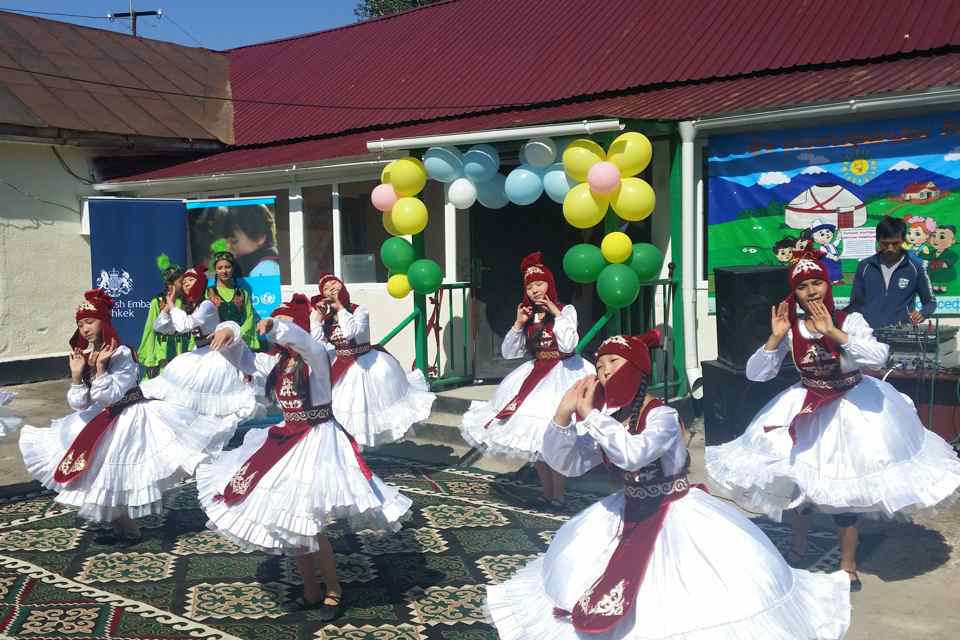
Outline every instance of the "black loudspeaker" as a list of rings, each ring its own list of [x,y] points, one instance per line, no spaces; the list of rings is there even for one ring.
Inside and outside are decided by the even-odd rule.
[[[770,308],[784,299],[789,292],[786,267],[776,266],[715,268],[715,296],[719,360],[731,367],[742,370],[750,356],[770,336]]]
[[[715,360],[702,363],[704,395],[703,399],[704,415],[705,439],[707,446],[719,445],[732,440],[741,435],[754,417],[767,402],[783,390],[799,380],[799,376],[796,370],[786,362],[777,377],[767,382],[754,382],[747,379],[742,369],[734,368]]]

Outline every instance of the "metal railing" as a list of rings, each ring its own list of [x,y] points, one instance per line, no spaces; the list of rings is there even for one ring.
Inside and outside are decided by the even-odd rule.
[[[434,326],[428,326],[428,332],[441,332],[433,364],[431,366],[429,380],[432,388],[436,389],[455,385],[472,383],[474,379],[474,362],[472,356],[473,337],[471,333],[470,316],[471,312],[470,297],[471,283],[466,282],[444,284],[431,300],[435,307],[432,317]],[[441,331],[440,323],[445,302],[447,307],[447,322]],[[461,314],[459,318],[455,315],[455,300],[459,300]],[[441,356],[446,349],[446,367]]]

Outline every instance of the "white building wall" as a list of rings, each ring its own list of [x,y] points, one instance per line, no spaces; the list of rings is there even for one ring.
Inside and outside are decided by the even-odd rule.
[[[90,287],[90,248],[87,238],[81,235],[81,197],[95,195],[92,188],[71,175],[63,168],[49,145],[0,142],[0,286],[0,362],[67,354],[67,341],[74,329],[74,311],[83,291]],[[56,147],[62,157],[75,173],[85,177],[90,176],[89,163],[93,152],[71,147]]]

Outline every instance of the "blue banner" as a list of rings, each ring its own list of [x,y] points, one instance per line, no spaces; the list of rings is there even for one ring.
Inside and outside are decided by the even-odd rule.
[[[134,350],[140,342],[151,299],[164,291],[164,285],[156,261],[159,254],[166,253],[173,263],[185,265],[187,256],[187,214],[183,200],[110,199],[98,200],[89,200],[92,277],[92,287],[105,290],[117,303],[113,311],[113,323],[123,343]]]

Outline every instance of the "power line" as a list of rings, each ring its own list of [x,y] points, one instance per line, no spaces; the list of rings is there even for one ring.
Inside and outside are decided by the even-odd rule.
[[[64,13],[37,11],[4,7],[0,7],[0,11],[36,15],[79,18],[89,19],[110,20],[110,17],[106,16],[98,16]]]
[[[82,78],[6,65],[0,65],[0,69],[30,74],[45,77],[119,89],[171,96],[214,101],[272,106],[340,110],[347,109],[363,111],[414,111],[500,108],[526,106],[529,102],[448,105],[384,106],[356,105],[345,104],[341,105],[318,103],[303,103],[216,96],[166,90],[113,83]]]
[[[193,40],[199,47],[204,47],[204,44],[178,23],[166,12],[160,16],[169,20],[172,24],[189,38]]]

